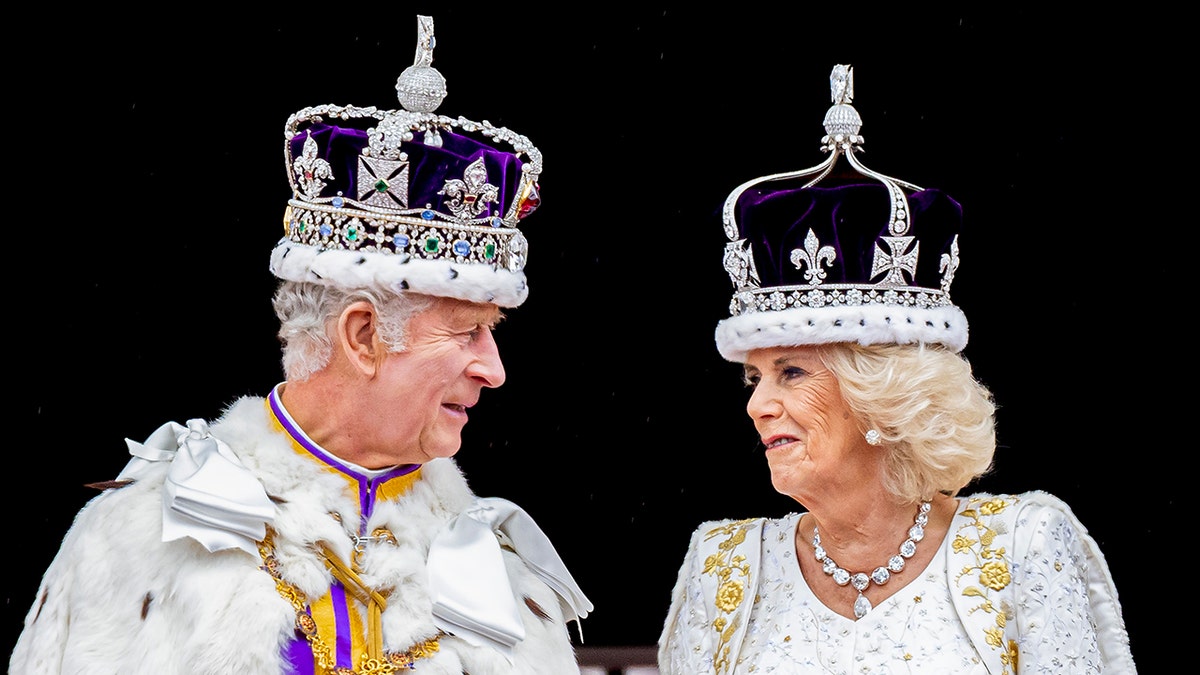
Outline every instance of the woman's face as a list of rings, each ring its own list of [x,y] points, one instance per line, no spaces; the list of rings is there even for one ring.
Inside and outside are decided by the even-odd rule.
[[[864,461],[877,461],[878,453],[866,443],[858,424],[842,396],[835,376],[819,362],[815,348],[802,346],[751,350],[744,366],[747,384],[754,388],[746,408],[764,444],[774,488],[802,502],[840,494],[864,478]]]

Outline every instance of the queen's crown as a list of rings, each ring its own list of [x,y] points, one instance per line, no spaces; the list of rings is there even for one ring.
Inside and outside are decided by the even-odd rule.
[[[832,105],[825,115],[821,150],[830,155],[818,165],[798,171],[768,175],[748,181],[730,192],[722,212],[724,230],[728,240],[722,262],[734,286],[729,318],[718,324],[717,347],[729,360],[740,361],[753,348],[833,342],[886,343],[938,342],[957,351],[966,346],[967,320],[950,299],[950,285],[959,266],[960,205],[942,191],[926,188],[870,170],[855,156],[865,139],[859,134],[863,120],[851,104],[854,96],[853,71],[849,65],[835,65],[830,77]],[[853,171],[834,173],[835,161],[843,156]]]

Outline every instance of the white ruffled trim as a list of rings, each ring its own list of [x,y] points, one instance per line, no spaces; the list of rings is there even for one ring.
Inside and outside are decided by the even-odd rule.
[[[288,280],[312,282],[355,288],[378,284],[397,290],[465,300],[473,302],[486,302],[510,308],[519,306],[529,295],[524,271],[515,272],[478,263],[463,264],[442,260],[426,260],[413,258],[401,263],[401,256],[363,251],[332,250],[321,251],[313,247],[297,244],[285,238],[277,244],[271,255],[270,271],[277,277]]]
[[[939,343],[959,353],[968,341],[968,323],[963,313],[956,305],[928,308],[887,305],[858,305],[814,308],[803,307],[777,311],[753,312],[728,318],[718,323],[715,334],[717,348],[724,358],[733,362],[744,362],[749,351],[760,348],[807,345],[837,342],[856,342],[864,345],[891,343]]]

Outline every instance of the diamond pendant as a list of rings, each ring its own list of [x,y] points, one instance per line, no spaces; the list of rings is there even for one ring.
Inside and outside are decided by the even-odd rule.
[[[860,592],[854,603],[854,613],[856,618],[859,619],[863,618],[872,608],[870,601]]]
[[[908,531],[909,538],[901,544],[898,554],[891,557],[886,566],[876,567],[869,576],[864,572],[852,573],[841,567],[829,557],[822,545],[818,528],[814,525],[812,542],[815,559],[822,564],[822,571],[831,577],[839,586],[852,585],[859,593],[853,607],[856,619],[862,619],[872,608],[872,603],[862,594],[872,582],[880,586],[886,584],[894,573],[900,573],[905,567],[905,559],[915,556],[917,544],[924,536],[924,527],[928,523],[931,501],[924,501],[919,506],[913,525]]]

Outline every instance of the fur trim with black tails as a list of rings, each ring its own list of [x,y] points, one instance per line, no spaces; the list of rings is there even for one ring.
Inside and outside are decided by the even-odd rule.
[[[295,244],[285,237],[276,246],[271,255],[270,270],[277,277],[288,280],[312,282],[348,288],[360,288],[379,285],[396,290],[498,305],[507,308],[514,308],[523,303],[528,294],[527,278],[523,271],[516,271],[475,263],[459,264],[444,259],[426,260],[405,255],[390,255],[379,253],[366,256],[359,252],[344,250],[319,250],[313,247]]]
[[[964,313],[956,306],[927,307],[912,307],[885,305],[841,305],[817,308],[794,308],[784,310],[746,313],[720,321],[715,332],[716,345],[721,355],[731,362],[744,363],[750,350],[762,348],[808,345],[838,342],[856,342],[863,345],[880,344],[940,343],[959,353],[968,341],[968,325]]]

